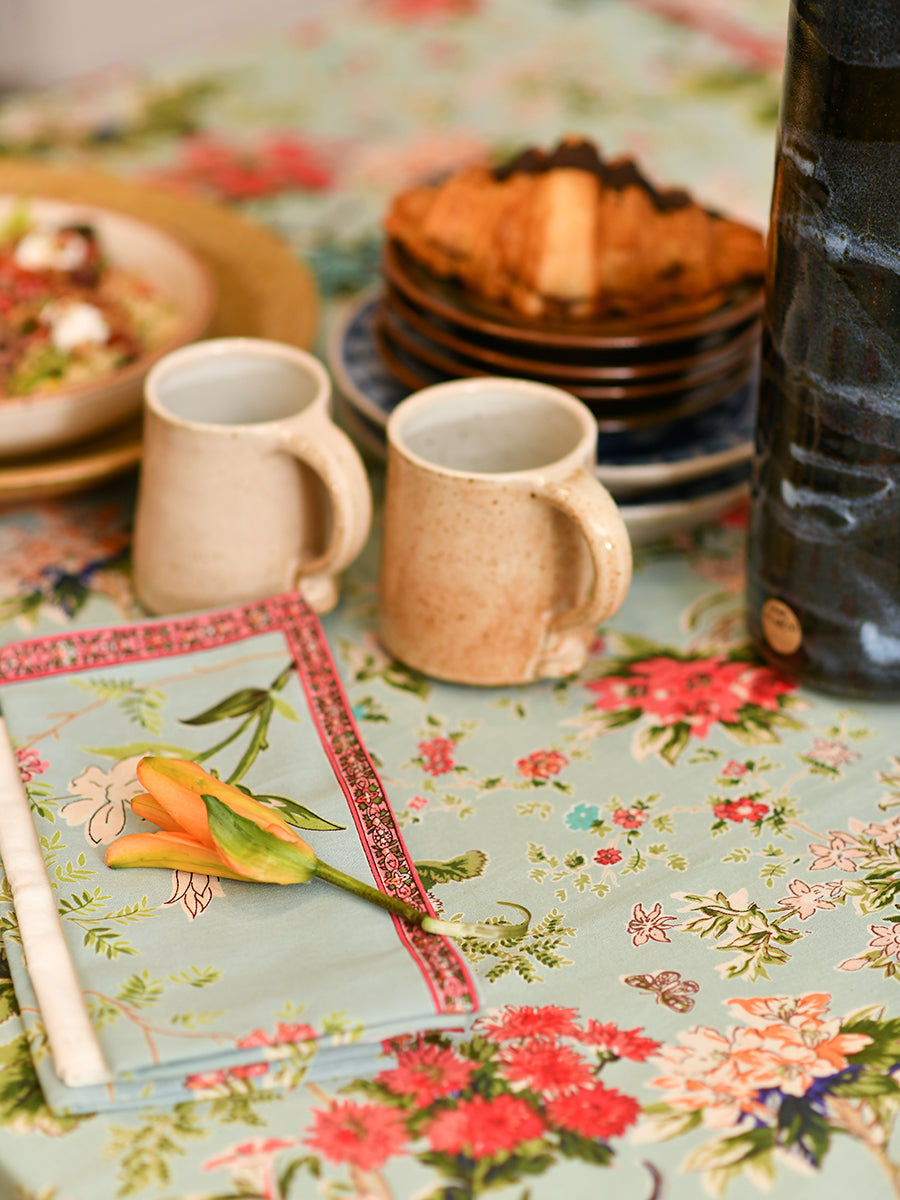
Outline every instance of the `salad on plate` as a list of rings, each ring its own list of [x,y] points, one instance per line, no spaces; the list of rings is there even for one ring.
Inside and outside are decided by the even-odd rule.
[[[174,335],[182,319],[174,305],[147,280],[111,262],[99,231],[92,223],[36,220],[26,203],[16,205],[0,226],[0,399],[52,392],[106,378],[157,349]]]

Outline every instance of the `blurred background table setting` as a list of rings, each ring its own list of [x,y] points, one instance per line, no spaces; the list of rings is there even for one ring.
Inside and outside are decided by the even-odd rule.
[[[895,699],[808,688],[796,671],[795,617],[785,603],[768,610],[765,660],[746,620],[748,511],[760,377],[765,258],[791,4],[767,0],[348,0],[160,15],[141,35],[97,2],[98,35],[49,33],[45,10],[1,17],[23,53],[0,55],[0,320],[0,701],[6,734],[1,762],[0,1197],[12,1200],[296,1200],[300,1198],[629,1197],[900,1195],[897,890],[900,883],[900,712]],[[295,841],[386,896],[467,931],[433,934],[316,878],[284,886],[219,875],[138,776],[144,759],[193,760],[220,780],[240,817],[247,794],[269,806],[276,840]],[[553,254],[592,222],[605,191],[634,199],[643,275],[559,292]],[[239,408],[213,420],[178,395],[178,371],[224,393],[223,371],[277,375],[266,421]],[[181,865],[112,872],[105,862],[120,837],[149,830],[148,813],[187,848]],[[116,369],[63,376],[74,319],[101,323]],[[544,239],[537,271],[490,224],[510,195],[522,196],[522,246]],[[474,458],[459,415],[507,403],[509,438],[479,431]],[[520,621],[537,631],[525,664],[478,677],[478,659],[500,661]],[[36,315],[33,268],[73,282]],[[301,460],[280,473],[258,466],[269,436]],[[487,553],[485,511],[520,514]],[[520,486],[546,508],[537,525],[518,512]],[[298,549],[265,566],[276,531]],[[538,599],[539,579],[557,572],[567,587]],[[470,261],[504,262],[482,280],[465,274]],[[206,854],[217,826],[214,804],[200,825]],[[591,559],[569,525],[584,519]],[[607,593],[588,602],[592,569]]]

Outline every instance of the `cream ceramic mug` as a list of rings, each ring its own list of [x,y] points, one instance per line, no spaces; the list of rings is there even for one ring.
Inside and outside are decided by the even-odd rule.
[[[349,438],[333,423],[330,413],[331,382],[325,368],[314,356],[290,345],[254,338],[224,338],[198,342],[170,353],[152,368],[145,383],[144,442],[132,554],[136,594],[147,610],[160,614],[248,601],[299,587],[314,609],[324,613],[338,601],[338,574],[354,560],[364,545],[371,523],[371,494],[364,465]]]
[[[618,610],[630,585],[632,563],[629,536],[616,505],[594,474],[597,426],[589,408],[568,393],[548,385],[502,377],[448,381],[425,389],[400,402],[387,422],[388,458],[383,545],[379,589],[379,633],[384,646],[398,659],[425,674],[453,682],[486,685],[513,684],[574,673],[583,666],[597,625]]]

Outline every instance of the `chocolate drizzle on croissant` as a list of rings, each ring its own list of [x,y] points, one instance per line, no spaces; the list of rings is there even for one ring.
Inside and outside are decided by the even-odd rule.
[[[476,296],[502,304],[524,317],[598,318],[613,315],[645,315],[686,302],[721,299],[729,288],[744,280],[760,281],[764,272],[763,236],[757,231],[702,208],[685,191],[656,189],[630,159],[603,160],[591,142],[569,137],[551,152],[529,149],[501,167],[467,166],[437,184],[415,187],[397,196],[386,217],[386,231],[418,262],[437,277],[457,279]]]
[[[609,161],[602,159],[593,143],[583,139],[571,137],[563,140],[552,152],[545,152],[538,148],[531,148],[522,152],[507,163],[493,169],[494,176],[499,182],[516,173],[541,174],[554,169],[573,169],[586,171],[596,176],[604,186],[620,191],[633,186],[644,190],[656,208],[662,211],[684,207],[692,203],[690,195],[682,189],[659,190],[642,174],[632,159],[621,159]]]

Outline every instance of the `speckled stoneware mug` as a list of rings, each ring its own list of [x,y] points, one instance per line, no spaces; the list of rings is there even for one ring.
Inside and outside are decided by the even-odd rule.
[[[325,612],[338,601],[338,574],[356,558],[365,541],[371,524],[371,495],[366,471],[355,447],[330,417],[331,382],[325,368],[314,356],[286,344],[251,338],[221,338],[196,343],[167,355],[150,372],[145,383],[144,442],[133,546],[135,589],[140,602],[151,612],[162,614],[253,600],[298,587],[316,611]]]
[[[387,483],[379,597],[379,633],[384,646],[405,664],[435,678],[466,684],[504,685],[572,674],[583,666],[597,625],[619,609],[630,585],[632,560],[628,534],[616,504],[594,475],[597,425],[587,406],[563,390],[534,382],[501,378],[454,380],[422,390],[400,403],[389,418]]]

